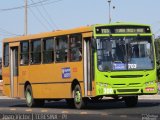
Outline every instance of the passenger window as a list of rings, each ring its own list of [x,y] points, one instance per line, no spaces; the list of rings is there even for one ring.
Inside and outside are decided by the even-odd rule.
[[[32,64],[36,64],[41,63],[41,40],[35,40],[31,42],[31,61],[30,59],[31,63]]]
[[[3,57],[4,63],[4,67],[8,67],[9,65],[9,45],[10,44],[6,43],[4,45],[4,59]]]
[[[67,36],[63,36],[61,37],[57,37],[56,40],[56,61],[59,62],[66,62],[67,60],[68,46],[68,37]]]
[[[43,50],[43,63],[50,63],[54,61],[54,38],[46,38],[45,40],[44,38],[43,45],[44,45]]]
[[[25,42],[21,42],[21,49],[20,60],[20,64],[23,65],[28,65],[29,63],[29,42],[27,41],[23,41]]]
[[[70,41],[70,47],[69,51],[70,55],[70,61],[81,61],[82,59],[82,38],[80,34],[75,34],[77,35],[71,35],[69,39]]]

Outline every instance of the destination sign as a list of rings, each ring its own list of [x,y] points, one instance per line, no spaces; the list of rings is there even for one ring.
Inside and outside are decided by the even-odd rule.
[[[109,34],[110,33],[110,29],[109,29],[105,27],[99,27],[97,28],[96,29],[96,33],[99,34]]]
[[[100,27],[96,27],[95,30],[96,34],[137,34],[140,33],[138,34],[145,33],[151,33],[150,28],[146,26],[102,26]]]
[[[118,29],[115,29],[115,33],[145,33],[145,32],[144,28],[122,28]]]

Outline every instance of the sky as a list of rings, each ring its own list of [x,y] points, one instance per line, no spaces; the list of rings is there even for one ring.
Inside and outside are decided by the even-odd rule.
[[[97,24],[101,24],[108,23],[109,9],[108,0],[28,0],[28,4],[33,4],[38,2],[40,4],[36,4],[28,7],[28,34],[33,34],[51,31],[56,30],[68,29],[83,26]],[[152,30],[156,37],[160,36],[160,15],[159,13],[160,9],[159,4],[160,6],[160,0],[111,0],[111,14],[112,22],[133,22],[147,24],[151,25]],[[5,38],[11,37],[19,35],[24,35],[24,7],[20,7],[24,5],[24,0],[1,0],[0,3],[0,41],[1,41]],[[0,58],[2,54],[2,43],[0,42]],[[14,8],[19,7],[21,9],[16,9],[10,10],[10,8]],[[112,7],[115,6],[115,9]]]

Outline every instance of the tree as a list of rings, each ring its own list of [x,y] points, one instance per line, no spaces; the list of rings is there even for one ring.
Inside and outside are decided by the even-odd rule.
[[[160,38],[156,38],[155,41],[155,46],[156,56],[157,70],[157,75],[159,82],[160,80]]]

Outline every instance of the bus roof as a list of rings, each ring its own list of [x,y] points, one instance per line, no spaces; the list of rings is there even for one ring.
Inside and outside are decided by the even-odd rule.
[[[114,22],[116,23],[104,24],[96,24],[95,27],[98,26],[131,26],[129,25],[134,26],[146,26],[150,27],[150,25],[137,23],[131,22]]]
[[[25,40],[35,39],[42,38],[50,37],[55,36],[65,35],[77,33],[82,33],[89,32],[93,31],[93,27],[102,26],[130,26],[128,25],[137,26],[146,26],[151,27],[148,25],[136,23],[124,22],[115,22],[117,23],[103,24],[97,24],[89,26],[80,27],[67,30],[60,30],[49,32],[47,32],[36,34],[24,36],[19,36],[11,38],[7,38],[2,41],[5,42],[11,42]]]
[[[24,40],[36,39],[41,38],[45,38],[55,36],[66,35],[70,34],[83,33],[94,31],[92,30],[92,26],[83,26],[85,27],[81,27],[67,30],[58,30],[50,32],[47,32],[36,34],[24,36],[19,36],[11,38],[6,38],[2,41],[5,42],[12,42]]]

